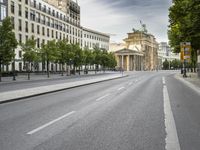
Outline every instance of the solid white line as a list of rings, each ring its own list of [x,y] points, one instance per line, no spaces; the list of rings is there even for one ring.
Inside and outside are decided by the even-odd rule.
[[[118,92],[119,91],[125,88],[126,87],[120,87],[122,88],[118,88]]]
[[[98,101],[99,101],[109,96],[111,94],[107,94],[103,96],[95,100]]]
[[[166,134],[165,143],[166,141],[165,149],[168,150],[180,150],[180,146],[178,137],[177,133],[176,126],[172,111],[170,104],[170,101],[168,91],[166,85],[164,85],[163,88],[163,92],[164,106],[165,122],[165,128]]]
[[[52,120],[52,121],[45,124],[27,133],[29,135],[31,135],[49,126],[67,117],[75,113],[75,111],[71,111],[73,112],[70,112],[54,120]]]
[[[163,78],[162,76],[162,81],[165,86],[166,83],[164,76]]]

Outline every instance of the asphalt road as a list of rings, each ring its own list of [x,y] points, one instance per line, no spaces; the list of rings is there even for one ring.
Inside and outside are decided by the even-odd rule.
[[[63,91],[35,97],[0,105],[0,150],[163,150],[167,149],[167,144],[170,140],[177,141],[176,145],[176,149],[187,150],[198,150],[200,146],[200,96],[195,92],[173,77],[173,72],[141,72],[134,74],[130,73],[129,77],[113,80]],[[171,104],[171,109],[166,105],[169,100]],[[172,109],[172,115],[170,112]],[[173,120],[175,125],[173,126]]]

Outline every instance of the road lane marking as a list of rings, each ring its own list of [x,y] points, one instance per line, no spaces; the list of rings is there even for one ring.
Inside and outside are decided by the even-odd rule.
[[[173,114],[170,103],[169,95],[168,92],[167,87],[165,84],[163,87],[163,92],[164,106],[165,122],[165,129],[166,133],[165,144],[166,142],[165,149],[168,150],[180,150],[180,146],[178,137],[177,133],[176,126]]]
[[[99,101],[109,96],[111,94],[107,94],[103,96],[95,100],[98,101]]]
[[[75,113],[75,111],[72,111],[60,117],[45,124],[27,133],[29,135],[31,135],[49,126],[67,117]]]
[[[166,84],[165,77],[162,77],[162,81],[164,85]]]
[[[126,87],[122,87],[118,88],[118,90],[119,91],[125,88]]]

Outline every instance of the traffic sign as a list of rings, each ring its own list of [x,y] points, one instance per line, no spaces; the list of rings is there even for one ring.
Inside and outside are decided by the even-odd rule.
[[[189,42],[181,42],[180,46],[181,44],[181,54],[180,58],[182,62],[190,62],[191,56],[191,43]]]

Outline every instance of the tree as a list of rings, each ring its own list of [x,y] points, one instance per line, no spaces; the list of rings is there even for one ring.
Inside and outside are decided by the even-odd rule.
[[[163,63],[163,69],[165,70],[169,69],[169,63],[167,59],[165,59],[165,61]]]
[[[85,67],[86,70],[88,70],[87,66],[90,65],[92,65],[94,61],[94,56],[91,50],[88,49],[88,47],[85,47],[83,53],[83,60]]]
[[[179,60],[175,59],[173,60],[172,60],[170,64],[172,65],[170,66],[174,68],[172,69],[177,69],[181,68],[181,62]]]
[[[70,46],[67,42],[67,40],[59,40],[56,44],[58,51],[57,59],[58,61],[62,66],[62,77],[63,75],[64,70],[64,66],[65,62],[66,64],[69,62],[70,56]]]
[[[197,51],[200,47],[200,16],[200,1],[198,0],[173,0],[173,5],[170,7],[169,12],[169,20],[170,24],[168,33],[170,44],[174,49],[174,52],[180,52],[180,42],[191,42],[193,50],[191,57],[192,57],[191,60],[194,68],[196,67],[196,63]]]
[[[23,57],[24,62],[28,63],[28,66],[26,66],[26,69],[28,73],[28,80],[30,80],[30,70],[32,69],[30,69],[33,63],[39,59],[37,52],[37,50],[35,46],[36,46],[36,42],[34,38],[33,37],[29,39],[26,42],[21,44],[21,48],[23,52],[24,52]]]
[[[43,59],[46,61],[47,75],[48,79],[50,77],[49,66],[50,62],[54,62],[57,58],[58,54],[58,52],[55,40],[51,40],[53,41],[48,41],[47,44],[42,44],[42,48],[40,49],[41,51],[40,50],[42,57],[43,55]]]
[[[109,66],[109,58],[108,53],[105,49],[102,53],[101,58],[101,64],[103,68],[104,73],[106,68],[107,67]]]
[[[114,69],[117,65],[117,62],[113,53],[111,51],[109,54],[108,52],[109,63],[108,61],[108,66],[110,69]]]
[[[73,70],[75,74],[76,69],[74,68],[79,67],[79,76],[80,74],[80,66],[83,65],[84,59],[83,61],[84,56],[83,58],[83,52],[79,45],[77,44],[72,44],[71,47],[72,45],[72,49],[74,53],[73,58],[72,57],[74,67]]]
[[[95,74],[99,68],[97,67],[102,64],[102,53],[101,49],[100,49],[96,46],[95,45],[93,52],[94,58],[95,70]]]
[[[2,65],[10,63],[11,60],[14,59],[15,55],[14,50],[17,46],[18,45],[17,41],[15,37],[15,33],[11,30],[13,29],[12,26],[11,19],[8,17],[4,19],[2,23],[2,27],[0,24],[0,83],[1,81],[1,71]]]

